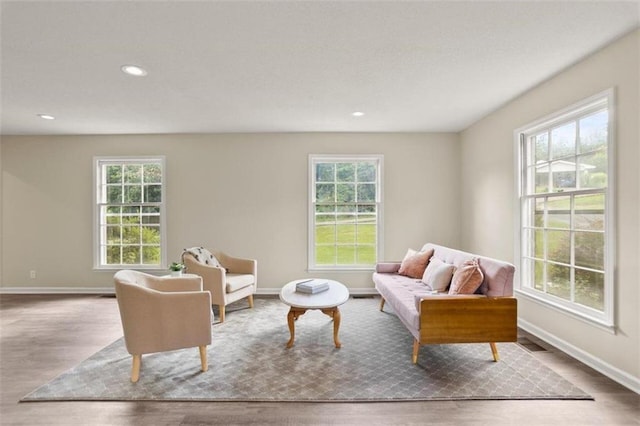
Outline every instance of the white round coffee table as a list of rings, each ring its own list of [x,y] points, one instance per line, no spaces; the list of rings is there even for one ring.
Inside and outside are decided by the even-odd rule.
[[[319,309],[323,313],[331,317],[334,321],[333,334],[335,347],[340,348],[341,344],[338,338],[338,333],[341,319],[338,307],[347,301],[349,297],[349,292],[346,286],[337,281],[321,279],[329,284],[328,290],[313,294],[309,294],[296,292],[296,284],[308,280],[300,279],[288,283],[281,289],[280,296],[281,301],[290,306],[290,309],[287,318],[290,334],[290,338],[285,347],[290,348],[294,345],[295,331],[294,321],[300,316],[310,309]]]

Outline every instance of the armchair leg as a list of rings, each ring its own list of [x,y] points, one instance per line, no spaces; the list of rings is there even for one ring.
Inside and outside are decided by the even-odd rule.
[[[199,346],[199,350],[201,361],[201,368],[203,372],[206,372],[208,369],[206,346]]]
[[[223,305],[219,305],[219,311],[220,321],[222,324],[225,320],[225,306]]]
[[[254,304],[253,295],[249,295],[248,298],[248,303],[250,308],[252,309],[254,308]]]
[[[385,301],[384,297],[381,297],[380,307],[380,311],[383,311],[385,303]]]
[[[416,339],[415,338],[413,344],[412,363],[416,365],[418,356],[420,345],[419,341]]]
[[[131,378],[131,382],[136,383],[139,379],[140,370],[141,364],[141,355],[139,354],[137,355],[133,355],[133,360]]]
[[[499,361],[499,355],[496,343],[492,342],[490,344],[493,356],[494,361],[497,362]]]

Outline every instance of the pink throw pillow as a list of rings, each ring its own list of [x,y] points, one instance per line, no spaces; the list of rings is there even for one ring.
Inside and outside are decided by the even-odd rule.
[[[409,248],[402,262],[398,273],[410,277],[419,279],[421,278],[434,251],[433,248],[424,252],[417,252]]]
[[[479,266],[477,259],[472,259],[466,261],[457,268],[452,278],[449,294],[474,294],[476,290],[480,287],[484,279],[484,276]]]

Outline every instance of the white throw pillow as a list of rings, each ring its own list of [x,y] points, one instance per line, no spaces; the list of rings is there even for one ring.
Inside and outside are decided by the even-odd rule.
[[[192,247],[194,248],[185,249],[184,251],[190,254],[200,263],[210,266],[221,267],[221,265],[217,258],[209,251],[202,247]]]
[[[431,290],[441,292],[445,291],[449,286],[455,270],[455,266],[444,262],[437,258],[432,257],[422,277],[422,282],[428,286]]]

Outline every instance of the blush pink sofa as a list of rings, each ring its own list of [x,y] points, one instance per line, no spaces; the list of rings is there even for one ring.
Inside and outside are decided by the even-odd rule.
[[[476,259],[485,278],[477,292],[471,295],[449,295],[445,293],[432,294],[429,289],[421,280],[398,274],[402,262],[382,262],[377,264],[373,277],[376,289],[382,297],[380,308],[381,312],[387,303],[414,338],[412,361],[416,364],[420,345],[429,344],[468,343],[490,343],[494,360],[498,362],[499,356],[495,342],[513,342],[517,340],[517,301],[513,296],[513,279],[515,267],[509,263],[429,243],[424,245],[421,251],[434,250],[433,256],[444,262],[458,266],[470,259]]]

